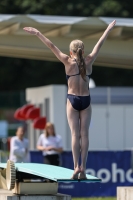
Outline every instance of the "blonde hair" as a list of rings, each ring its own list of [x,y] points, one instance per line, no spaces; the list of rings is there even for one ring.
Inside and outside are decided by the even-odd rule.
[[[57,135],[55,133],[55,131],[54,124],[53,124],[49,122],[47,122],[45,128],[46,132],[45,130],[45,136],[48,137],[49,137],[48,128],[52,127],[53,129],[53,136]]]
[[[70,44],[70,51],[71,51],[76,54],[78,59],[77,62],[79,69],[79,73],[80,71],[81,76],[85,82],[86,80],[86,67],[84,59],[82,54],[84,49],[84,43],[80,40],[73,40]]]

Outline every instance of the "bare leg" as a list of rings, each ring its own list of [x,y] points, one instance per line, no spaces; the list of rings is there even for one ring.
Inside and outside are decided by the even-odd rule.
[[[83,179],[81,178],[86,178],[85,173],[86,167],[86,163],[88,154],[89,142],[89,129],[88,131],[89,127],[91,118],[91,104],[87,109],[80,111],[80,127],[81,143],[81,163],[80,170],[81,168],[80,178]]]
[[[71,104],[69,100],[67,98],[67,113],[68,123],[71,131],[72,139],[72,150],[74,165],[74,173],[72,178],[75,179],[79,178],[78,177],[78,173],[80,172],[79,164],[80,148],[80,132],[79,128],[80,130],[79,121],[79,112],[74,109]]]

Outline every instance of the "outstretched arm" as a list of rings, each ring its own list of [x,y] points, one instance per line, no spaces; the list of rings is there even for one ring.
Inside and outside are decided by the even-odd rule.
[[[69,56],[61,52],[53,43],[40,32],[36,29],[31,27],[26,27],[22,29],[29,33],[33,35],[35,35],[49,48],[55,55],[64,65],[68,63],[67,62],[69,58]]]
[[[93,64],[93,63],[97,57],[100,50],[102,46],[108,35],[115,25],[116,24],[116,20],[114,20],[114,21],[110,23],[105,31],[97,43],[94,47],[91,53],[86,57],[86,61],[89,61],[87,62]]]

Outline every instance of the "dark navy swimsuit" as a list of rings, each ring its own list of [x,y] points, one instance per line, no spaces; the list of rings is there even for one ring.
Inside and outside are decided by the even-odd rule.
[[[78,96],[71,94],[67,94],[67,97],[71,103],[72,107],[76,110],[80,111],[86,109],[90,104],[90,95],[86,96]],[[68,82],[68,79],[72,76],[80,75],[80,73],[73,75],[66,75],[66,78]],[[89,78],[89,75],[85,75],[88,76]]]

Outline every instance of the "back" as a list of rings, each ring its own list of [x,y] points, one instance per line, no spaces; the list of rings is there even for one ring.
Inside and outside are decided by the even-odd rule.
[[[77,63],[74,58],[69,58],[68,63],[65,67],[66,75],[69,75],[68,82],[68,94],[71,94],[79,96],[88,96],[89,94],[89,89],[88,91],[89,83],[89,78],[90,77],[86,76],[86,80],[85,82],[79,73],[79,68],[77,64]],[[86,66],[86,75],[89,75],[89,71]]]

